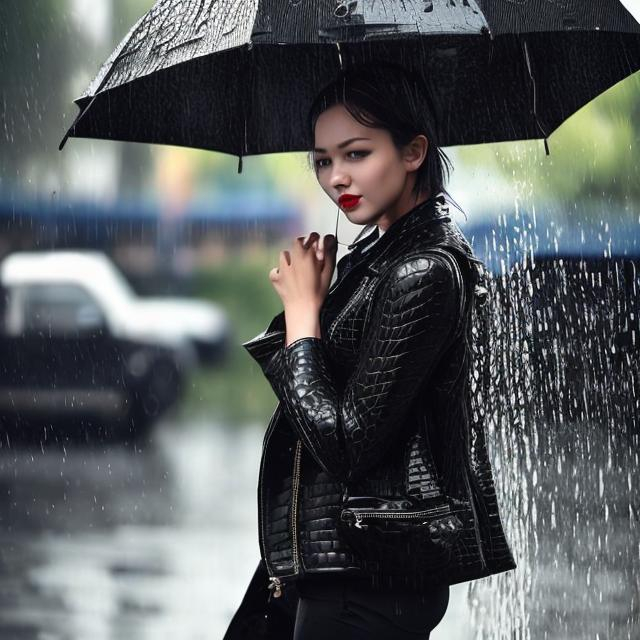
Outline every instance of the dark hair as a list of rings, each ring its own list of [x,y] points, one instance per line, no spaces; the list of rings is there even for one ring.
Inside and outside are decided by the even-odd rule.
[[[403,66],[385,61],[371,60],[365,64],[361,64],[340,70],[335,80],[323,88],[314,101],[308,113],[308,131],[311,149],[313,144],[316,121],[321,113],[335,104],[342,104],[357,121],[366,126],[388,130],[397,149],[400,150],[418,135],[425,135],[429,143],[426,157],[416,172],[416,180],[412,192],[416,195],[428,191],[431,197],[443,192],[453,200],[444,187],[449,178],[452,167],[451,161],[438,145],[437,128],[437,117],[428,87],[419,76]],[[308,157],[311,168],[316,171],[311,150]]]

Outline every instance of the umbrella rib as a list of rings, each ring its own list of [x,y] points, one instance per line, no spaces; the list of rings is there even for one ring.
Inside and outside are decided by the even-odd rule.
[[[247,62],[249,82],[246,91],[246,93],[241,101],[243,132],[243,137],[244,143],[238,156],[238,168],[237,173],[241,175],[243,167],[243,156],[248,152],[247,143],[247,103],[253,88],[254,67],[249,59],[249,53],[253,48],[253,43],[249,42],[247,46]]]
[[[529,54],[528,43],[526,38],[522,36],[521,40],[523,47],[529,76],[531,80],[533,89],[533,115],[536,123],[539,129],[542,133],[544,137],[544,142],[546,155],[549,155],[548,140],[547,142],[548,135],[540,123],[537,113],[537,102],[536,83]]]

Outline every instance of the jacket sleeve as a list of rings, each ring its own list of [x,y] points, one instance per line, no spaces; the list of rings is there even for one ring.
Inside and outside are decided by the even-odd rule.
[[[374,301],[359,360],[343,391],[338,390],[329,370],[327,354],[321,338],[303,337],[284,347],[284,336],[281,347],[264,364],[264,373],[282,404],[285,415],[319,465],[330,474],[341,480],[352,481],[362,476],[383,458],[421,388],[446,347],[459,319],[459,288],[456,277],[447,261],[433,255],[412,258],[392,268]]]
[[[260,366],[263,372],[274,357],[282,357],[285,343],[286,326],[284,319],[284,310],[272,319],[269,325],[264,331],[242,345]]]

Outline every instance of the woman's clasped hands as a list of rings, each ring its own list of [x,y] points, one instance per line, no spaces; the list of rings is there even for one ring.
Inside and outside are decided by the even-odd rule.
[[[278,267],[274,267],[269,273],[269,278],[274,288],[283,302],[287,332],[287,344],[298,338],[307,335],[320,337],[319,313],[328,292],[336,262],[337,244],[333,235],[329,234],[322,237],[316,232],[312,232],[306,236],[300,236],[295,239],[291,250],[280,251]]]

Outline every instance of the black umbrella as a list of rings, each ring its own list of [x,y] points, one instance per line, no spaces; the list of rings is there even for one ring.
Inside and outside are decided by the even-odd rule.
[[[378,58],[398,63],[419,74],[430,91],[438,118],[439,142],[443,146],[541,138],[545,139],[567,118],[604,91],[640,68],[640,26],[618,0],[351,0],[240,0],[222,3],[215,0],[160,0],[139,20],[105,64],[84,95],[76,101],[81,111],[61,143],[61,149],[69,136],[158,143],[209,149],[240,156],[239,172],[243,156],[288,151],[308,151],[312,146],[306,124],[306,114],[316,93],[335,78],[337,69]]]

